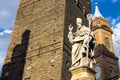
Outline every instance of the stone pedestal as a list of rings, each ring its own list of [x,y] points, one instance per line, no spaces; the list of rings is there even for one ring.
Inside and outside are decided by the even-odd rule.
[[[85,66],[80,67],[76,68],[70,70],[72,74],[72,76],[71,80],[95,80],[95,77],[94,76],[96,72],[90,68]]]

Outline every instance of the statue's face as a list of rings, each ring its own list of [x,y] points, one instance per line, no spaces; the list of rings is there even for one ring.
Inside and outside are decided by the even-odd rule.
[[[77,22],[77,28],[80,29],[82,28],[82,26],[81,22]]]

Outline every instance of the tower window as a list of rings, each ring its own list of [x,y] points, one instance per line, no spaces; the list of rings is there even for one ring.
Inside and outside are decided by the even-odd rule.
[[[110,43],[108,38],[105,38],[105,45],[108,50],[110,50]]]
[[[113,68],[114,67],[110,66],[110,72],[113,76],[114,73]]]

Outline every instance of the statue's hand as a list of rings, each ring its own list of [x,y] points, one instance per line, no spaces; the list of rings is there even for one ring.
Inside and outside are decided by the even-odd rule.
[[[69,31],[72,32],[73,28],[73,27],[70,23],[69,27]]]
[[[90,36],[89,39],[92,40],[92,36]]]

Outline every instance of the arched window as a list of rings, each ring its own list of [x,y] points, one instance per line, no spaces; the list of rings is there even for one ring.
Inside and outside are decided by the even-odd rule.
[[[110,50],[110,43],[108,38],[105,38],[105,45],[108,50]]]
[[[114,70],[112,66],[110,66],[110,75],[113,76],[114,76]]]
[[[113,68],[114,67],[110,66],[110,73],[113,74]]]

